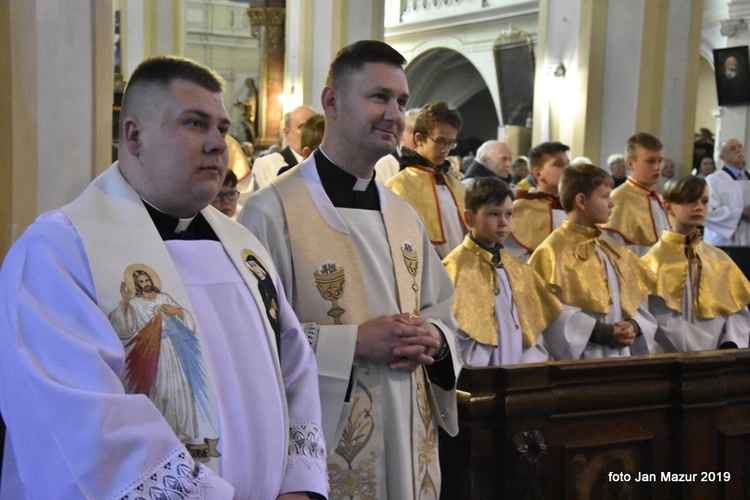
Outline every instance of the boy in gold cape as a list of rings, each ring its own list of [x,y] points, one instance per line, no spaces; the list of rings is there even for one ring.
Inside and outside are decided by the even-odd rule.
[[[475,180],[466,190],[464,217],[471,229],[460,246],[453,250],[443,261],[456,289],[453,312],[459,323],[459,340],[464,361],[473,366],[488,366],[546,361],[550,358],[544,342],[547,337],[563,337],[565,326],[577,327],[575,315],[581,313],[573,308],[564,307],[554,295],[547,290],[543,281],[530,266],[507,253],[501,244],[509,234],[513,212],[513,192],[499,177],[483,177]]]
[[[580,308],[590,319],[588,327],[575,332],[566,330],[568,359],[614,357],[635,354],[648,354],[651,350],[657,326],[655,318],[646,309],[646,300],[655,285],[655,276],[633,252],[612,238],[602,235],[596,225],[607,222],[614,205],[610,195],[614,181],[607,172],[595,166],[586,164],[568,167],[560,179],[560,198],[569,218],[546,238],[531,256],[529,263],[541,276],[562,302]]]
[[[659,239],[662,233],[668,226],[668,220],[658,193],[654,189],[660,179],[663,160],[663,146],[660,140],[651,134],[640,132],[629,138],[626,148],[626,165],[630,173],[625,182],[613,191],[611,196],[615,203],[609,220],[602,224],[601,229],[609,236],[626,245],[639,256],[643,256]]]
[[[444,101],[423,106],[418,114],[414,128],[415,150],[403,149],[400,161],[400,171],[386,182],[386,186],[410,204],[416,211],[424,224],[428,235],[441,259],[461,243],[466,231],[463,215],[464,186],[449,173],[450,163],[447,158],[451,150],[456,147],[456,139],[462,124],[461,116],[456,109],[451,109]]]
[[[750,301],[750,284],[738,267],[723,251],[703,241],[701,226],[707,217],[709,202],[709,189],[705,179],[690,175],[667,181],[664,192],[664,205],[671,224],[670,229],[663,232],[661,238],[642,259],[657,276],[656,290],[649,300],[649,309],[656,317],[659,325],[656,340],[666,352],[682,352],[700,350],[747,347],[750,328],[750,315],[747,306]]]
[[[536,185],[528,190],[519,189],[513,204],[516,223],[505,245],[506,251],[526,263],[531,254],[543,240],[568,217],[559,201],[558,183],[563,171],[569,166],[568,152],[570,148],[566,145],[559,142],[544,142],[531,149],[529,155],[531,174],[536,181]]]

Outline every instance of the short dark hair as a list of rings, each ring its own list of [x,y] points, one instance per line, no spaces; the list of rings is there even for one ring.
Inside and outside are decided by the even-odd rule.
[[[238,179],[235,173],[231,169],[227,169],[227,170],[223,184],[223,187],[236,187],[238,183]]]
[[[121,128],[124,119],[128,117],[134,100],[138,100],[143,93],[136,90],[152,86],[167,88],[174,80],[184,80],[195,84],[213,93],[221,93],[224,88],[224,79],[216,72],[210,68],[187,58],[169,55],[161,55],[146,59],[136,67],[126,85],[123,96],[120,123]]]
[[[307,147],[313,150],[320,146],[324,134],[325,124],[325,116],[320,114],[315,114],[303,123],[300,128],[301,135],[300,138],[300,146],[303,148]]]
[[[486,177],[478,177],[467,188],[465,194],[465,203],[466,209],[476,213],[481,206],[489,204],[497,205],[502,203],[508,198],[514,200],[513,192],[509,185],[499,178],[494,176],[488,176]]]
[[[611,188],[614,187],[614,180],[608,172],[596,166],[589,164],[580,164],[571,166],[564,170],[561,176],[559,186],[559,193],[560,201],[565,211],[568,212],[574,208],[575,198],[580,192],[587,198],[591,196],[595,189],[602,185],[606,185]]]
[[[644,132],[639,132],[630,137],[628,140],[625,151],[625,155],[626,159],[636,159],[638,147],[640,148],[652,151],[660,151],[664,149],[662,142],[658,138],[651,134]]]
[[[438,123],[445,123],[459,130],[462,125],[462,120],[458,110],[450,108],[446,102],[438,102],[425,105],[421,108],[416,120],[414,130],[414,134],[419,133],[423,135],[428,134]]]
[[[530,150],[528,155],[530,168],[537,167],[541,167],[549,157],[561,152],[566,152],[570,150],[570,147],[560,142],[554,141],[556,142],[544,142],[534,147]]]
[[[665,184],[663,195],[664,201],[679,204],[692,203],[700,199],[707,185],[706,179],[693,175],[686,175],[670,179]]]
[[[352,72],[362,69],[366,63],[385,63],[394,65],[402,68],[407,60],[397,51],[387,44],[383,42],[375,40],[361,40],[343,48],[338,52],[330,66],[326,81],[326,85],[336,88],[343,86]]]

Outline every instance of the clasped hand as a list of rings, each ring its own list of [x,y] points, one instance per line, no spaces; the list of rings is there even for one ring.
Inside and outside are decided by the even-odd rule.
[[[358,329],[355,351],[355,357],[365,359],[383,365],[388,365],[389,369],[410,372],[415,370],[419,364],[433,364],[433,358],[439,351],[444,339],[441,333],[433,324],[418,317],[412,317],[408,314],[397,314],[388,316],[381,316],[361,324]]]
[[[614,332],[613,345],[618,348],[631,346],[636,338],[636,332],[633,324],[627,321],[622,321],[614,323]]]

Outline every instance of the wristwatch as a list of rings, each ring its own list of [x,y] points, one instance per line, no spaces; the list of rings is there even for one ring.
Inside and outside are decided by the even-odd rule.
[[[438,352],[433,358],[435,362],[441,361],[446,358],[450,351],[447,339],[444,338],[444,340],[443,344]]]

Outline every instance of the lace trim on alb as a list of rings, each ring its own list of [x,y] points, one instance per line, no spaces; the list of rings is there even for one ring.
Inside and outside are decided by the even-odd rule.
[[[296,465],[300,462],[304,463],[308,468],[315,467],[322,471],[326,471],[326,453],[325,442],[321,428],[317,425],[312,423],[292,423],[290,426],[289,461],[289,465]]]
[[[203,492],[204,488],[213,486],[211,479],[207,474],[203,465],[195,462],[184,448],[180,447],[172,452],[158,465],[125,488],[112,498],[123,500],[186,499],[194,499],[203,498]]]

